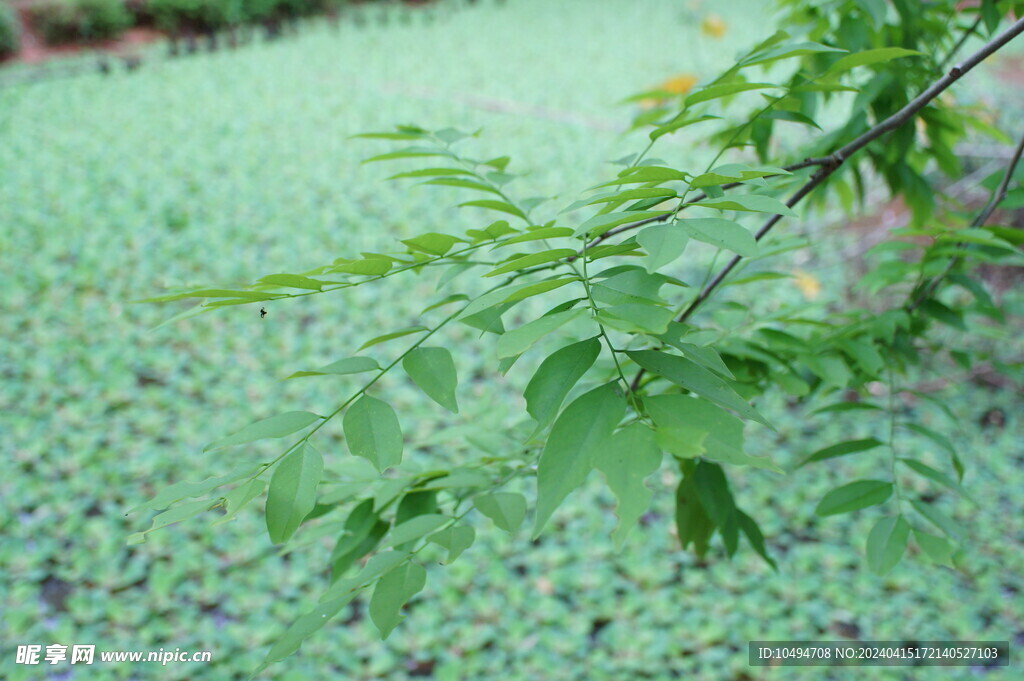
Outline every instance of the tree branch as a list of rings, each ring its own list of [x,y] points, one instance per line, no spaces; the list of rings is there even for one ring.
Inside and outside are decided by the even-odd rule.
[[[664,221],[672,217],[685,207],[708,198],[706,193],[702,193],[685,202],[675,210],[667,212],[641,220],[614,228],[596,237],[586,244],[588,249],[616,235],[651,224]],[[804,160],[784,167],[783,170],[792,171],[810,167],[825,165],[831,162],[831,157],[823,157],[813,158],[809,157]],[[743,182],[734,182],[721,185],[722,190],[728,190],[740,186]],[[566,259],[570,262],[582,256],[582,250],[575,256]],[[766,178],[777,177],[779,175],[767,175]]]
[[[846,160],[872,142],[907,123],[922,109],[954,83],[979,64],[1019,35],[1024,31],[1024,18],[1020,18],[1006,30],[990,41],[979,50],[954,67],[950,71],[901,109],[860,136],[823,159],[817,159],[819,168],[807,183],[798,190],[785,204],[791,208],[822,184],[844,164]],[[685,323],[721,284],[743,257],[736,255],[700,293],[682,313],[677,321]],[[759,241],[782,219],[782,215],[773,215],[756,233],[755,238]],[[636,390],[645,371],[641,367],[631,384],[631,390]]]
[[[977,228],[983,226],[1006,196],[1016,168],[1024,154],[1024,137],[1023,135],[1015,150],[1001,182],[983,209],[971,223],[971,227]],[[933,296],[941,283],[961,260],[962,256],[958,255],[953,257],[941,273],[917,289],[919,293],[906,307],[908,312],[912,312],[927,300]],[[964,243],[959,243],[957,247],[962,247]]]
[[[979,15],[975,21],[964,33],[955,45],[951,49],[939,65],[940,70],[944,69],[966,42],[973,33],[978,29],[982,22],[983,18],[979,11]]]

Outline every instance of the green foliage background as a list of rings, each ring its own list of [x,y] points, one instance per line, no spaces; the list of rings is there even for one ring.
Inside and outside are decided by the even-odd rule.
[[[390,169],[358,165],[371,147],[347,136],[402,121],[487,130],[474,148],[513,155],[513,167],[535,169],[514,188],[521,197],[591,184],[595,168],[637,146],[618,135],[627,112],[611,103],[682,71],[708,76],[731,63],[733,53],[769,31],[770,17],[742,2],[715,5],[731,27],[726,41],[711,41],[674,5],[653,1],[522,1],[446,14],[370,9],[366,27],[312,28],[297,40],[154,65],[136,73],[0,89],[0,271],[4,280],[0,338],[0,429],[4,443],[0,559],[0,674],[12,679],[38,678],[41,668],[13,666],[13,645],[93,643],[104,649],[212,649],[213,666],[107,665],[95,671],[110,679],[234,679],[256,667],[270,642],[321,594],[315,551],[278,556],[266,538],[262,515],[250,510],[228,526],[211,529],[202,517],[127,548],[123,538],[140,527],[123,512],[166,484],[230,469],[236,452],[201,453],[204,444],[284,404],[319,411],[358,385],[353,377],[323,378],[298,386],[278,379],[346,355],[378,330],[414,315],[433,291],[433,281],[409,277],[403,295],[382,297],[368,288],[271,306],[262,321],[252,307],[234,308],[152,331],[172,311],[126,302],[168,287],[216,282],[243,284],[268,271],[299,271],[322,263],[324,255],[378,249],[434,224],[473,226],[446,190],[380,183]],[[816,520],[812,509],[826,490],[873,468],[868,458],[776,479],[744,470],[732,476],[745,507],[772,509],[759,519],[782,570],[775,575],[750,552],[704,564],[680,552],[671,534],[673,473],[656,483],[653,512],[618,555],[611,548],[612,500],[596,481],[571,499],[537,546],[480,522],[478,543],[443,574],[432,575],[403,625],[383,644],[360,606],[266,675],[277,679],[408,677],[431,666],[436,679],[751,678],[744,645],[748,639],[838,638],[844,624],[856,624],[863,639],[1004,639],[1024,643],[1019,595],[1024,586],[1021,421],[1021,394],[962,384],[942,396],[965,425],[953,436],[971,471],[964,483],[984,504],[947,507],[971,532],[964,573],[906,560],[884,579],[871,576],[851,542],[861,542],[874,519]],[[513,398],[530,375],[514,371],[502,382],[460,329],[452,342],[463,381],[457,418],[422,399],[412,384],[388,391],[420,461],[468,459],[466,442],[441,426],[505,427],[492,404]],[[780,435],[750,445],[789,466],[819,446],[870,432],[766,402]],[[833,295],[849,283],[834,254],[807,264]],[[1003,429],[981,429],[976,421],[989,407],[1001,407],[1009,417]],[[973,679],[969,669],[930,669],[912,678]],[[957,96],[991,102],[984,78]],[[760,293],[776,299],[800,295],[783,281]],[[813,668],[787,670],[786,679],[826,678]],[[875,678],[909,678],[898,670],[876,670]],[[926,456],[927,441],[907,440],[906,446]],[[1013,668],[990,672],[985,678],[1013,679]],[[925,423],[933,417],[923,403],[912,408]]]

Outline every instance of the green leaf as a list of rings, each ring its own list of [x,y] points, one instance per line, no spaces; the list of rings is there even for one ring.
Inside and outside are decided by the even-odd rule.
[[[710,172],[697,176],[690,181],[690,186],[694,189],[726,184],[779,175],[793,175],[783,168],[767,166],[755,167],[737,163],[732,163],[716,167]]]
[[[477,488],[487,486],[491,484],[490,478],[482,473],[472,470],[452,470],[449,474],[424,482],[419,485],[421,488],[430,490],[460,488]]]
[[[258,283],[269,285],[320,291],[324,285],[331,282],[319,281],[308,277],[292,274],[273,274],[261,278]]]
[[[828,52],[847,52],[845,50],[809,41],[785,45],[780,45],[758,53],[741,60],[742,67],[767,64],[780,60],[795,57]]]
[[[856,0],[863,14],[870,17],[876,30],[880,28],[885,24],[886,16],[888,9],[886,0]]]
[[[564,277],[566,278],[551,279],[531,284],[517,290],[504,299],[501,303],[513,303],[533,296],[542,294],[579,280],[576,276]],[[506,293],[509,289],[500,289]]]
[[[657,422],[656,440],[659,447],[679,459],[690,459],[698,457],[705,453],[704,442],[707,438],[709,433],[704,429],[691,427],[687,425],[663,425],[668,422],[662,417],[661,422]]]
[[[453,158],[456,156],[450,152],[428,147],[418,147],[412,146],[396,151],[374,156],[363,161],[364,164],[368,163],[406,158],[441,156]]]
[[[949,537],[958,540],[962,540],[966,535],[962,527],[937,509],[934,505],[920,500],[911,500],[911,504],[918,513]]]
[[[685,99],[685,106],[688,107],[704,102],[748,91],[781,87],[779,85],[770,83],[732,82],[734,83],[727,83],[713,84],[690,95]]]
[[[540,457],[537,471],[538,487],[537,507],[534,539],[539,535],[555,510],[568,495],[583,483],[594,465],[594,454],[612,434],[625,413],[626,402],[611,383],[591,390],[573,401],[557,419]]]
[[[963,496],[976,505],[977,503],[966,491],[959,483],[944,473],[916,460],[900,456],[899,460],[920,475],[949,489]]]
[[[667,225],[653,225],[645,228],[637,236],[637,240],[647,253],[644,263],[648,273],[653,273],[677,259],[683,254],[689,238],[686,231],[677,224]]]
[[[129,509],[127,513],[131,514],[141,510],[149,509],[158,510],[166,508],[175,502],[185,498],[202,496],[226,484],[252,476],[262,468],[261,464],[248,462],[238,464],[232,471],[222,476],[211,477],[199,482],[180,481],[163,489],[152,498]]]
[[[652,142],[667,134],[671,134],[683,128],[693,124],[711,120],[717,120],[722,117],[706,114],[695,117],[687,117],[687,112],[683,111],[667,123],[658,127],[649,134],[649,136]]]
[[[371,557],[355,578],[356,583],[366,585],[387,574],[410,558],[410,552],[405,551],[391,550],[378,553]]]
[[[683,461],[680,465],[683,475],[676,491],[676,504],[675,515],[678,535],[682,549],[686,549],[689,544],[694,544],[694,551],[699,557],[703,557],[707,552],[715,526],[700,501],[695,482],[695,473],[696,464],[691,461]]]
[[[449,186],[463,188],[485,192],[501,196],[501,191],[489,185],[477,181],[459,178],[440,178],[428,180],[421,184],[434,185]]]
[[[463,552],[471,546],[475,539],[475,531],[472,527],[464,526],[456,526],[445,529],[430,536],[429,541],[437,544],[446,549],[448,553],[446,564],[450,564],[456,560]]]
[[[425,514],[414,517],[399,524],[393,530],[384,546],[400,545],[409,542],[413,542],[439,529],[452,519],[440,514]]]
[[[214,527],[234,520],[240,510],[254,499],[262,494],[267,485],[266,481],[259,479],[253,479],[237,487],[224,495],[226,513],[220,518],[212,523]]]
[[[873,572],[879,575],[884,575],[891,571],[900,561],[906,550],[911,527],[901,515],[894,517],[886,517],[879,520],[868,534],[866,549],[868,565]]]
[[[863,51],[845,56],[836,61],[828,70],[828,74],[837,74],[861,66],[882,63],[903,57],[923,55],[923,52],[897,47],[887,47]]]
[[[603,308],[598,315],[598,320],[602,325],[630,333],[643,333],[657,335],[665,332],[675,313],[671,309],[645,302],[640,304],[624,304]]]
[[[426,132],[373,132],[371,133],[362,133],[350,136],[353,138],[400,140],[417,140],[422,139],[426,136]]]
[[[209,444],[204,448],[204,452],[212,451],[263,439],[281,438],[303,429],[323,418],[315,414],[303,411],[291,411],[260,420],[253,423],[227,437]]]
[[[459,204],[459,207],[477,207],[509,214],[528,220],[527,216],[517,207],[509,203],[503,201],[489,200],[476,200]]]
[[[659,469],[662,457],[653,431],[641,423],[634,423],[616,432],[607,443],[603,444],[596,450],[594,464],[605,476],[608,484],[618,501],[616,513],[619,519],[619,523],[612,535],[616,550],[621,551],[628,534],[649,507],[653,494],[644,484],[644,479]]]
[[[714,524],[720,528],[725,526],[736,511],[735,503],[724,472],[720,465],[701,460],[697,464],[694,474],[694,479],[697,493],[703,507]]]
[[[428,168],[399,173],[388,177],[389,180],[405,178],[434,177],[451,176],[474,176],[473,172],[464,169],[446,168],[436,167],[438,168]]]
[[[618,179],[604,183],[595,188],[615,185],[654,182],[686,180],[687,173],[667,167],[651,165],[647,165],[627,169],[621,172]]]
[[[311,376],[334,375],[347,375],[372,371],[381,369],[375,359],[367,357],[357,357],[346,358],[339,360],[313,371],[302,371],[296,372],[289,376],[288,379]]]
[[[592,366],[600,353],[600,341],[597,336],[562,348],[553,353],[543,361],[531,379],[524,392],[528,412],[538,423],[538,431],[543,430],[554,420],[562,403],[572,388]]]
[[[382,640],[387,639],[391,632],[404,618],[401,614],[402,607],[426,585],[426,570],[416,563],[408,562],[394,568],[382,576],[376,587],[369,605],[369,610],[371,618],[380,631]]]
[[[767,112],[761,115],[761,119],[780,120],[798,123],[812,127],[820,131],[822,128],[813,119],[806,115],[795,111],[777,110]]]
[[[627,239],[624,243],[612,244],[605,243],[587,249],[587,256],[590,262],[594,262],[601,259],[618,255],[632,254],[639,249],[639,244],[633,239]]]
[[[633,361],[651,373],[661,376],[711,401],[733,410],[745,418],[770,426],[766,420],[730,386],[722,379],[701,366],[685,358],[653,350],[631,351],[626,353]]]
[[[769,556],[763,535],[757,523],[748,515],[737,508],[737,520],[739,525],[739,529],[744,533],[755,552],[769,565],[775,570],[778,570],[776,562]]]
[[[353,508],[346,519],[343,534],[339,537],[331,556],[332,563],[349,553],[363,542],[380,519],[378,514],[374,512],[374,503],[372,499],[365,499]]]
[[[871,403],[861,402],[841,402],[814,410],[812,413],[817,414],[853,411],[885,411],[882,407]]]
[[[487,274],[483,275],[485,277],[491,277],[510,272],[564,259],[565,258],[576,255],[576,251],[572,249],[564,249],[552,249],[515,258],[499,266]]]
[[[346,273],[358,275],[375,276],[380,276],[387,273],[391,269],[393,264],[391,260],[380,258],[368,258],[366,259],[337,263],[329,269],[333,272]]]
[[[396,511],[394,521],[395,525],[399,525],[412,518],[423,515],[432,514],[438,512],[437,493],[433,490],[419,490],[406,493],[401,500]],[[422,484],[417,484],[416,487],[422,487]]]
[[[884,443],[874,438],[868,438],[864,439],[852,440],[839,443],[820,449],[813,453],[796,466],[799,468],[809,463],[825,460],[837,457],[869,450],[883,445]]]
[[[461,239],[450,235],[435,232],[431,232],[408,239],[402,240],[402,243],[415,251],[426,253],[430,255],[443,256]]]
[[[715,198],[708,198],[692,204],[722,210],[745,211],[751,212],[770,213],[795,217],[799,215],[777,199],[765,195],[755,194],[732,195]]]
[[[180,293],[137,300],[132,302],[145,303],[167,302],[190,298],[236,298],[257,301],[268,300],[281,297],[281,294],[274,294],[251,291],[243,291],[219,289],[197,289]]]
[[[594,238],[601,235],[615,227],[621,225],[666,215],[666,211],[657,211],[642,210],[622,212],[604,213],[596,215],[583,222],[574,232],[575,237],[586,235],[587,238]]]
[[[583,205],[591,205],[599,203],[621,202],[638,199],[656,198],[669,199],[677,196],[676,190],[662,187],[644,187],[609,193],[596,197],[584,201]]]
[[[659,295],[659,290],[669,279],[663,275],[649,273],[637,267],[626,266],[615,270],[624,270],[605,278],[592,286],[593,297],[599,302],[611,305],[654,303],[659,304],[666,303]],[[595,276],[600,279],[604,274]]]
[[[684,324],[674,322],[669,325],[669,329],[660,337],[664,342],[679,350],[686,358],[731,380],[736,380],[733,375],[716,350],[710,347],[697,345],[692,343],[682,342],[682,337],[686,335],[690,327]]]
[[[403,448],[403,436],[396,413],[387,403],[365,394],[346,411],[343,420],[343,428],[349,449],[353,455],[367,458],[380,472],[401,462]]]
[[[501,316],[511,308],[512,304],[506,304],[489,308],[474,314],[462,317],[458,320],[462,323],[486,333],[492,333],[500,335],[505,333],[505,328]]]
[[[820,377],[825,385],[842,389],[846,387],[852,379],[852,375],[847,365],[840,355],[824,354],[820,352],[816,354],[805,354],[799,355],[799,359],[805,363],[810,370]]]
[[[815,509],[815,513],[820,516],[826,516],[847,513],[883,503],[889,499],[893,491],[893,483],[879,480],[860,480],[831,490],[824,496]]]
[[[425,313],[456,302],[463,302],[470,299],[467,295],[461,293],[457,293],[448,296],[437,302],[423,309],[420,314],[425,314]]]
[[[722,218],[689,218],[677,222],[684,232],[694,239],[721,248],[726,249],[745,257],[753,257],[757,255],[757,243],[753,235],[744,227],[738,223]]]
[[[145,543],[145,536],[151,532],[177,522],[188,519],[207,511],[213,506],[213,502],[207,499],[185,503],[170,509],[153,517],[150,528],[145,531],[131,534],[126,539],[126,544],[131,545]]]
[[[525,233],[503,240],[494,247],[494,249],[514,244],[546,239],[567,237],[573,235],[573,229],[566,227],[542,227],[542,228],[531,230]]]
[[[932,317],[942,323],[962,331],[967,330],[962,314],[959,310],[955,310],[936,300],[932,299],[925,301],[921,304],[919,309],[924,313]]]
[[[885,361],[872,342],[865,339],[841,339],[837,344],[846,354],[853,358],[863,371],[870,376],[878,376],[885,367]]]
[[[342,596],[353,590],[357,590],[367,585],[402,562],[408,560],[410,555],[408,552],[392,550],[375,554],[370,558],[355,577],[336,581],[326,591],[320,598],[320,602],[324,603]]]
[[[934,562],[940,565],[952,568],[954,567],[952,559],[954,548],[948,540],[914,528],[913,533],[914,539],[925,554]]]
[[[319,451],[307,442],[303,442],[283,459],[278,465],[271,478],[266,506],[266,522],[271,541],[276,544],[282,544],[288,541],[316,504],[316,491],[323,473],[323,459]]]
[[[359,351],[386,341],[429,330],[425,327],[421,325],[415,325],[375,337],[362,345],[358,350]]]
[[[444,128],[433,133],[433,135],[447,145],[451,145],[469,137],[474,137],[478,135],[480,131],[479,129],[474,133],[466,133],[453,128]]]
[[[286,658],[296,652],[304,641],[321,628],[335,616],[356,597],[358,591],[353,591],[340,597],[320,604],[310,612],[297,619],[282,635],[278,637],[258,669],[254,672],[253,676],[257,675],[272,664]]]
[[[686,458],[702,455],[710,459],[739,466],[747,465],[780,473],[784,472],[767,457],[754,457],[744,453],[744,423],[728,412],[703,399],[677,394],[646,397],[643,404],[656,424],[659,444],[675,455]]]
[[[541,338],[559,328],[565,324],[584,315],[587,310],[581,309],[574,309],[543,316],[518,328],[506,332],[499,339],[497,345],[498,358],[512,357],[523,353]]]
[[[934,430],[915,423],[903,423],[905,427],[927,438],[951,455],[956,455],[956,448],[948,438]]]
[[[459,313],[458,319],[465,320],[496,306],[500,305],[516,293],[536,284],[527,282],[527,283],[507,285],[484,293],[474,299]]]
[[[483,162],[483,164],[494,168],[500,171],[504,171],[511,160],[509,156],[502,156]]]
[[[332,567],[331,579],[336,582],[350,567],[377,547],[390,528],[390,523],[380,520],[377,514],[373,513],[370,519],[368,528],[364,533],[357,536],[343,535],[339,540],[330,558]],[[372,511],[373,500],[366,500],[370,505]]]
[[[982,0],[980,10],[981,17],[990,37],[994,34],[999,25],[1002,18],[1002,14],[1006,9],[1006,2],[1002,8],[997,5],[997,0]]]
[[[521,494],[513,493],[498,492],[474,497],[474,505],[481,513],[493,521],[499,528],[511,533],[517,530],[525,518],[527,506],[526,500]]]
[[[403,368],[414,382],[433,400],[450,411],[459,413],[455,391],[457,386],[457,376],[455,364],[448,349],[440,347],[425,347],[421,346],[408,353],[403,360]]]

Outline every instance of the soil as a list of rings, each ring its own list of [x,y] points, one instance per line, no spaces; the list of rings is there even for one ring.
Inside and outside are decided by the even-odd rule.
[[[133,57],[140,52],[140,46],[167,39],[166,33],[147,27],[132,27],[118,38],[109,40],[77,43],[64,45],[47,45],[32,23],[29,14],[29,8],[37,0],[15,0],[11,3],[18,14],[22,24],[21,49],[19,53],[0,60],[0,65],[13,63],[38,64],[54,58],[71,56],[84,51],[93,51],[104,52],[115,57]],[[430,0],[405,0],[406,4],[413,7],[429,4]]]
[[[164,39],[164,34],[153,29],[137,27],[127,30],[123,35],[116,39],[64,45],[47,45],[32,24],[28,8],[33,4],[32,0],[21,0],[13,4],[22,24],[21,49],[19,53],[3,60],[3,63],[39,64],[53,58],[66,57],[88,50],[106,52],[115,56],[130,56],[138,53],[140,46]]]

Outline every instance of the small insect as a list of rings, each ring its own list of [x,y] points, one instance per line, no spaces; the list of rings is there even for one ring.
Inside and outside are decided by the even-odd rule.
[[[263,318],[267,316],[267,311],[265,307],[261,307],[260,310],[260,317]]]

